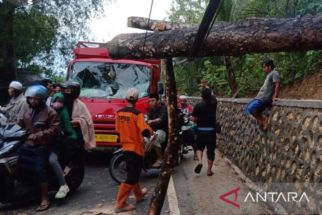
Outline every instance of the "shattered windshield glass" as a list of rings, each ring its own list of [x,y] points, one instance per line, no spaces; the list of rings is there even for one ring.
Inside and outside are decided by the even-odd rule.
[[[71,79],[76,81],[80,83],[81,87],[81,97],[98,98],[125,98],[126,92],[130,87],[136,87],[140,92],[140,98],[148,95],[148,90],[150,82],[150,71],[148,67],[141,65],[130,64],[116,63],[92,62],[75,62],[71,67]]]

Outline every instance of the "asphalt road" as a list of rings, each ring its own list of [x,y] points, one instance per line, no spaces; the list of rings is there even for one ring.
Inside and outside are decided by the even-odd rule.
[[[181,165],[176,167],[169,185],[168,192],[163,206],[162,215],[202,215],[237,214],[250,214],[254,215],[261,214],[273,214],[270,207],[265,204],[259,203],[251,203],[243,204],[241,196],[234,200],[240,205],[237,209],[219,199],[220,196],[235,187],[239,187],[241,195],[247,193],[249,190],[245,183],[241,180],[223,158],[219,152],[217,152],[214,169],[215,174],[211,177],[206,176],[206,168],[203,168],[200,174],[195,174],[193,170],[197,162],[193,161],[193,155],[191,151],[190,153],[186,155]],[[79,189],[73,194],[68,196],[65,202],[56,202],[51,194],[51,206],[49,210],[37,214],[64,215],[112,215],[118,186],[111,178],[108,169],[110,154],[95,153],[86,157],[86,174],[83,182]],[[155,170],[147,173],[142,172],[141,184],[150,190],[148,200],[136,205],[138,210],[130,213],[122,213],[122,215],[129,214],[136,214],[140,215],[147,214],[150,198],[156,183],[159,171]],[[0,214],[11,215],[23,215],[36,214],[35,210],[39,202],[34,200],[12,205],[0,205]],[[134,197],[130,197],[129,202],[134,202]]]
[[[51,206],[47,211],[38,213],[39,214],[61,215],[82,214],[113,214],[113,209],[118,186],[111,178],[108,171],[108,166],[110,155],[111,154],[95,153],[86,156],[86,171],[84,180],[82,184],[76,192],[68,196],[64,202],[58,202],[53,198],[54,194],[51,195]],[[31,200],[22,203],[18,203],[10,205],[0,205],[0,214],[9,215],[23,215],[36,214],[35,210],[38,205],[38,200]],[[141,181],[143,186],[145,186],[152,191],[157,180],[158,171],[152,171],[148,173],[142,173]],[[135,214],[146,214],[149,202],[148,200],[136,206],[138,207]],[[130,199],[130,203],[134,201],[134,199]]]

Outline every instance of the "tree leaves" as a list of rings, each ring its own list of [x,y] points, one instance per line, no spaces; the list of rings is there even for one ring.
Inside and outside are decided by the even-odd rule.
[[[50,69],[51,73],[56,72],[65,68],[67,63],[71,58],[73,48],[79,40],[84,40],[88,38],[89,32],[88,24],[93,17],[98,16],[103,12],[102,0],[61,0],[39,1],[32,1],[32,4],[25,3],[19,4],[14,4],[9,0],[3,0],[0,4],[0,24],[4,27],[0,36],[0,68],[9,73],[14,73],[14,66],[9,66],[8,61],[20,68],[27,68],[32,66],[31,70],[35,72],[35,67],[39,66],[39,71],[43,71],[43,68]],[[5,50],[10,50],[11,55],[7,55]],[[14,13],[9,11],[13,9]]]
[[[307,52],[303,52],[264,54],[254,54],[233,58],[233,69],[236,77],[239,90],[238,96],[253,96],[264,82],[265,74],[262,69],[261,62],[268,58],[273,59],[281,76],[283,84],[288,84],[294,82],[294,80],[303,78],[307,74],[314,72],[321,63],[321,51],[311,51]],[[217,16],[217,20],[243,20],[252,17],[274,17],[278,18],[302,16],[308,14],[317,14],[322,12],[322,0],[229,0],[223,1]],[[184,64],[179,67],[175,66],[177,78],[181,81],[182,85],[178,85],[184,93],[195,94],[199,91],[197,87],[190,87],[196,85],[186,81],[194,75],[194,83],[200,81],[201,78],[207,79],[214,88],[216,92],[222,96],[230,96],[231,94],[227,78],[227,72],[222,58],[219,57],[215,58],[211,58],[197,59],[204,63],[196,64],[195,71],[202,71],[203,77],[192,71],[190,76],[183,72]],[[171,9],[169,17],[171,21],[192,24],[200,23],[202,17],[208,1],[202,0],[175,0]],[[190,72],[193,67],[186,64],[186,72]],[[199,7],[194,5],[199,3]],[[193,6],[195,11],[191,10]]]

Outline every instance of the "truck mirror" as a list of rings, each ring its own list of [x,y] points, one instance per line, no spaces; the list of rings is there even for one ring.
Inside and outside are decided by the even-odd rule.
[[[158,82],[157,88],[159,96],[160,94],[161,96],[164,92],[164,86],[162,82]]]

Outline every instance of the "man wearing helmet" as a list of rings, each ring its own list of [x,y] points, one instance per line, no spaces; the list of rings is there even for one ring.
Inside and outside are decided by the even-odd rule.
[[[78,139],[84,142],[84,147],[88,150],[96,146],[95,137],[94,126],[93,122],[92,117],[85,104],[78,98],[80,94],[80,83],[73,81],[67,81],[61,85],[63,93],[65,98],[65,102],[69,115],[71,118],[71,122],[73,126],[76,130],[78,135]]]
[[[144,115],[134,107],[138,99],[139,91],[135,88],[131,88],[127,90],[126,99],[128,103],[127,107],[120,109],[116,114],[116,130],[119,134],[126,162],[127,176],[126,181],[120,184],[116,200],[115,212],[117,213],[125,211],[130,211],[135,209],[134,206],[127,203],[127,199],[133,190],[136,201],[137,202],[141,201],[147,193],[147,189],[145,188],[141,189],[139,183],[139,179],[143,163],[144,150],[143,137],[149,137],[152,131],[150,127],[146,124],[144,120]]]
[[[5,115],[7,119],[7,123],[16,123],[17,119],[17,117],[20,111],[23,110],[26,102],[25,98],[22,92],[23,88],[23,86],[20,82],[16,81],[13,81],[9,84],[8,93],[11,99],[7,105],[3,107],[0,106],[0,113],[4,114]]]
[[[41,85],[35,85],[28,88],[25,93],[29,107],[22,113],[18,116],[18,124],[27,130],[29,135],[20,150],[19,155],[18,165],[22,165],[25,164],[24,159],[32,160],[31,165],[37,176],[37,178],[40,184],[41,198],[41,202],[36,211],[42,211],[48,209],[49,205],[48,194],[48,182],[45,164],[48,159],[48,150],[60,132],[60,124],[58,116],[54,110],[46,105],[46,100],[48,96],[48,92],[46,88]]]

